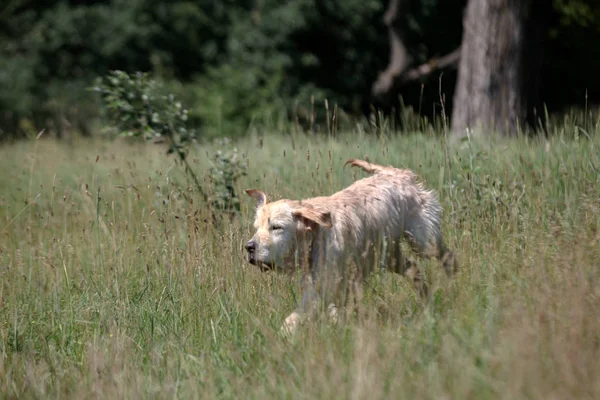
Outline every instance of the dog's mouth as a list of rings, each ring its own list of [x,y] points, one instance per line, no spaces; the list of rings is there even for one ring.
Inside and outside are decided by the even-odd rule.
[[[274,266],[273,265],[269,263],[270,264],[263,263],[259,263],[258,265],[261,271],[264,272],[272,271],[274,270]]]
[[[250,253],[248,256],[248,260],[250,264],[254,265],[259,267],[261,271],[266,272],[264,271],[269,271],[274,270],[274,266],[273,263],[269,263],[257,260],[254,254]]]

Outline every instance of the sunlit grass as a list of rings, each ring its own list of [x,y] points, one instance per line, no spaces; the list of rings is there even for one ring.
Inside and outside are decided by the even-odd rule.
[[[0,337],[0,390],[6,397],[103,397],[352,398],[596,398],[600,396],[600,285],[600,161],[598,136],[557,135],[551,138],[461,142],[450,145],[450,172],[441,137],[420,134],[376,138],[349,132],[336,138],[268,134],[252,136],[234,143],[250,164],[248,174],[238,184],[238,192],[251,187],[267,191],[272,198],[299,198],[333,193],[364,174],[342,166],[349,157],[368,157],[371,161],[414,169],[430,187],[438,191],[445,210],[442,229],[450,247],[457,251],[462,269],[450,283],[435,262],[422,262],[434,293],[427,304],[420,303],[407,281],[382,271],[366,283],[365,315],[337,326],[321,323],[307,324],[291,342],[277,335],[282,321],[295,306],[299,294],[295,279],[260,272],[245,262],[242,244],[250,237],[253,201],[243,199],[241,216],[216,227],[179,167],[158,146],[122,142],[77,141],[72,145],[42,139],[0,147]],[[200,175],[209,168],[208,157],[215,150],[209,145],[196,149],[189,160]]]

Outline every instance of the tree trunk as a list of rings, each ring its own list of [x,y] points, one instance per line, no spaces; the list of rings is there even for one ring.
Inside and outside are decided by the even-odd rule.
[[[543,46],[542,43],[545,32],[543,28],[543,12],[545,0],[470,0],[466,10],[457,85],[454,96],[454,106],[451,125],[454,135],[464,136],[467,128],[479,130],[486,134],[498,133],[509,136],[517,134],[535,105]],[[537,19],[531,18],[535,12]]]
[[[379,99],[388,96],[393,92],[394,84],[405,70],[409,63],[409,59],[406,47],[403,39],[402,18],[408,11],[408,1],[404,0],[390,0],[388,7],[383,19],[387,27],[390,44],[390,59],[389,64],[385,70],[380,73],[377,79],[372,86],[372,94]]]
[[[422,79],[430,75],[439,70],[451,67],[456,68],[460,55],[460,49],[456,49],[450,53],[440,57],[436,57],[417,67],[409,68],[411,61],[404,41],[405,29],[409,12],[410,0],[390,0],[385,14],[383,18],[384,24],[387,26],[390,46],[390,58],[389,63],[385,70],[381,71],[376,80],[372,85],[371,92],[374,98],[386,102],[396,95],[400,87],[408,82]]]

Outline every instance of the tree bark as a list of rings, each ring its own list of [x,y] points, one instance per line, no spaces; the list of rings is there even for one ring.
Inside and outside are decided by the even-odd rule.
[[[404,27],[406,24],[406,17],[409,13],[410,0],[390,0],[383,18],[384,24],[387,26],[390,46],[390,59],[386,69],[380,72],[376,80],[372,85],[371,89],[371,93],[374,98],[387,102],[392,96],[396,94],[400,87],[408,82],[426,78],[435,72],[447,68],[456,68],[461,53],[459,48],[443,56],[432,58],[423,64],[409,69],[411,62],[404,39],[405,34]]]
[[[543,38],[545,31],[532,16],[540,8],[545,8],[543,4],[546,0],[469,0],[464,19],[464,28],[457,84],[454,96],[454,104],[451,127],[455,135],[464,136],[467,128],[479,130],[486,134],[498,133],[509,136],[517,134],[518,130],[524,124],[535,101],[541,63]]]
[[[389,64],[385,70],[381,72],[372,87],[372,94],[376,97],[383,97],[389,94],[392,90],[396,81],[405,70],[409,62],[407,50],[403,38],[403,33],[400,22],[401,16],[408,12],[408,1],[404,0],[390,0],[385,14],[383,18],[384,22],[387,27],[390,44],[390,59]]]

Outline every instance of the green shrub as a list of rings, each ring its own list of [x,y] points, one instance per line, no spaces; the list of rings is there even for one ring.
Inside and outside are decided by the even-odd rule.
[[[215,153],[212,158],[213,165],[210,170],[211,180],[210,197],[206,192],[187,160],[189,149],[199,136],[198,130],[188,127],[188,111],[174,95],[167,92],[161,83],[153,79],[146,73],[128,74],[122,71],[113,71],[106,77],[100,78],[93,90],[101,95],[107,119],[122,135],[149,140],[165,140],[168,144],[167,154],[176,154],[185,171],[193,180],[200,194],[209,203],[211,210],[219,214],[236,214],[239,210],[239,199],[234,188],[235,181],[245,174],[246,164],[239,158],[235,147],[230,151],[231,143],[227,138],[219,142],[222,148]]]

